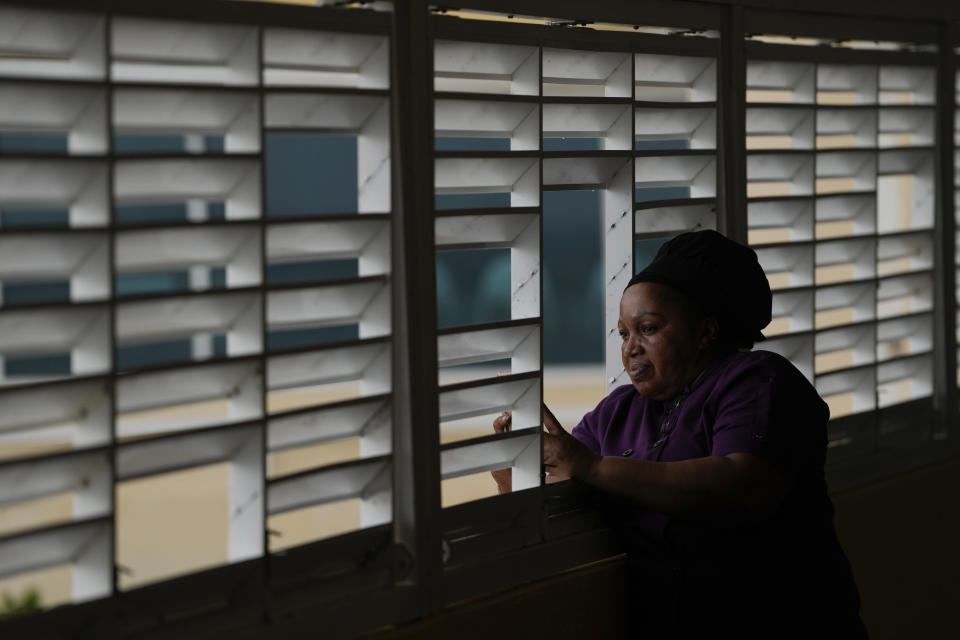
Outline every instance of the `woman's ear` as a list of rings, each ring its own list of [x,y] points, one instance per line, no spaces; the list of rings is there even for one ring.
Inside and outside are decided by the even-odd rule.
[[[711,348],[717,341],[719,334],[719,325],[716,319],[712,317],[708,317],[703,320],[701,328],[701,333],[699,343],[701,350],[705,350]]]

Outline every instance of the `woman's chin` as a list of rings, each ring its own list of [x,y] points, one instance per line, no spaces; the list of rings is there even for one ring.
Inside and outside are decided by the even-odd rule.
[[[639,394],[654,400],[660,401],[671,398],[670,394],[665,394],[661,385],[658,385],[653,381],[646,379],[636,380],[632,379],[632,384]]]
[[[651,397],[651,393],[656,393],[655,385],[651,385],[650,380],[642,379],[631,379],[632,384],[639,394],[646,396]]]

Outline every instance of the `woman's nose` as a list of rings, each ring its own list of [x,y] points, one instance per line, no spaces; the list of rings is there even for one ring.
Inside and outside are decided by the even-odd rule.
[[[626,342],[624,346],[624,351],[629,355],[636,354],[642,352],[642,347],[641,343],[639,339],[635,337],[630,337]]]

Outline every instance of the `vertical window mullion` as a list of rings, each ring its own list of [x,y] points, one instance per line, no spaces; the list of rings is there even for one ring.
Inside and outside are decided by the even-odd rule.
[[[955,20],[940,25],[939,30],[936,102],[937,106],[934,134],[937,154],[935,176],[938,202],[935,208],[935,255],[937,295],[934,338],[935,350],[935,379],[937,402],[937,423],[934,439],[957,439],[958,387],[960,380],[958,373],[958,348],[957,327],[958,301],[957,292],[958,246],[956,236],[959,222],[957,192],[960,187],[960,179],[957,175],[957,141],[960,130],[957,120],[960,102],[960,79],[958,75],[958,55],[960,51],[960,30]]]
[[[437,394],[437,327],[433,201],[434,197],[433,140],[433,35],[426,3],[412,2],[395,6],[392,61],[394,130],[392,135],[399,161],[393,164],[395,212],[392,251],[396,274],[394,281],[395,356],[394,419],[396,427],[394,438],[394,540],[407,549],[412,558],[412,572],[402,572],[396,578],[415,587],[415,615],[426,616],[443,607],[443,579],[440,510],[439,404]]]

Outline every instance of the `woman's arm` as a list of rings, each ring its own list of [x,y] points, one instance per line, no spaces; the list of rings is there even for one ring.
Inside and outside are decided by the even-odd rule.
[[[773,513],[785,491],[785,480],[774,467],[757,455],[746,453],[734,453],[723,456],[712,456],[674,462],[655,462],[617,457],[603,457],[596,454],[566,432],[549,411],[544,410],[544,464],[554,467],[556,473],[576,478],[603,491],[634,500],[644,507],[675,517],[698,518],[702,517],[741,520]]]

